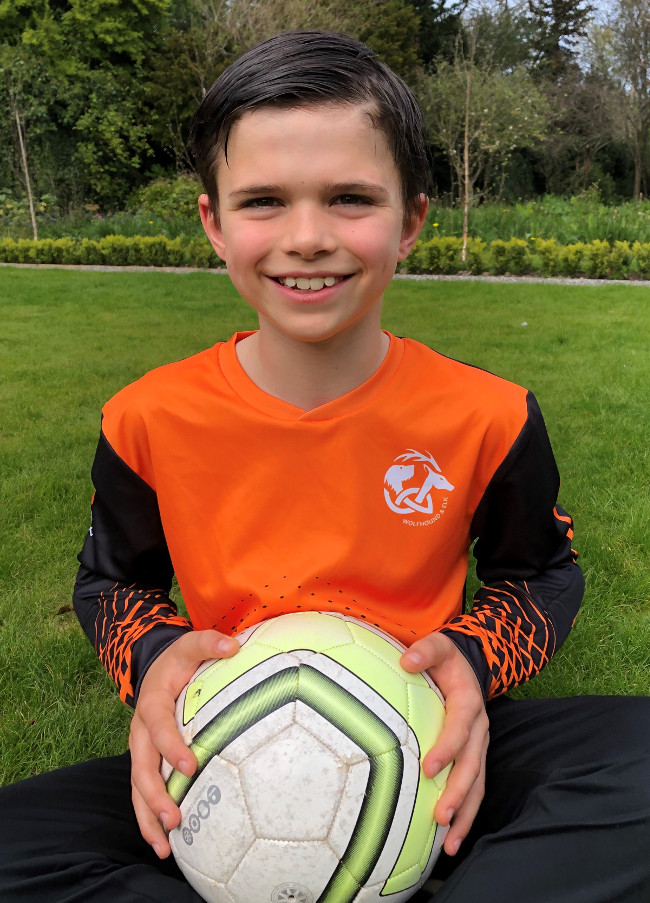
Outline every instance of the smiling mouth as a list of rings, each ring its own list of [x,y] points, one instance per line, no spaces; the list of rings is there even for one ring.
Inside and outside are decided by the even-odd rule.
[[[331,276],[299,277],[288,276],[284,277],[271,277],[279,284],[297,291],[308,292],[318,291],[326,287],[331,287],[350,277],[347,276]]]

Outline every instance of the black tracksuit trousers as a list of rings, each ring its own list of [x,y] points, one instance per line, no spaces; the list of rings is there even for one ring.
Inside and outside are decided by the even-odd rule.
[[[520,700],[498,699],[488,705],[491,728],[485,799],[471,832],[457,857],[440,856],[433,875],[445,881],[434,895],[423,889],[413,899],[413,903],[650,903],[650,697],[579,697],[570,699]],[[160,862],[140,836],[131,806],[128,754],[110,759],[95,760],[43,775],[0,789],[0,902],[13,903],[200,903],[200,898],[184,880],[171,859]]]

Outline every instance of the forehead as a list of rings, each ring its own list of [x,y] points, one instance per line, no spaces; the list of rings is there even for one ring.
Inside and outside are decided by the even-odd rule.
[[[373,123],[370,104],[323,104],[290,108],[262,107],[244,114],[231,128],[226,148],[218,160],[217,181],[224,177],[230,181],[252,167],[290,176],[316,178],[320,172],[324,178],[347,179],[365,172],[366,177],[392,182],[399,179],[397,167],[385,136]]]

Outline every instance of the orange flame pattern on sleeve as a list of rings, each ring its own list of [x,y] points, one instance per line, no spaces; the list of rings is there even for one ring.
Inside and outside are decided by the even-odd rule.
[[[132,655],[134,644],[153,628],[160,625],[167,627],[171,625],[186,628],[191,626],[187,619],[178,615],[175,607],[163,592],[154,590],[144,591],[134,586],[126,589],[116,584],[110,593],[101,592],[95,624],[98,651],[101,662],[118,687],[120,699],[128,705],[135,706],[135,690],[132,679]]]

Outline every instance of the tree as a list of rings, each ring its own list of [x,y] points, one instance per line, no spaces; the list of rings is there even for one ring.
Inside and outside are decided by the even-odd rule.
[[[546,94],[550,109],[548,133],[541,149],[539,160],[546,177],[547,189],[553,192],[585,190],[593,183],[594,163],[599,152],[617,139],[621,132],[621,94],[609,78],[596,72],[584,73],[577,69],[571,69],[557,81],[546,86]]]
[[[441,62],[435,71],[422,77],[418,90],[420,100],[431,140],[444,148],[454,172],[464,208],[464,250],[467,239],[469,209],[476,200],[477,184],[481,182],[484,193],[488,191],[498,173],[503,173],[513,150],[541,141],[546,120],[546,108],[544,99],[528,73],[521,66],[510,72],[504,72],[486,62],[477,63],[478,34],[472,32],[468,53],[459,39],[453,63]]]
[[[536,30],[528,12],[527,0],[520,0],[514,3],[510,0],[482,0],[474,8],[469,24],[471,31],[479,33],[480,39],[476,46],[476,62],[480,64],[485,62],[501,71],[510,71],[519,66],[529,68],[534,52],[533,46],[536,36]]]
[[[417,51],[420,61],[427,67],[432,65],[437,60],[452,60],[457,35],[462,29],[462,19],[468,5],[468,0],[412,0],[408,0],[407,6],[411,6],[418,16],[419,22],[417,33]]]
[[[15,46],[41,64],[47,74],[46,85],[24,81],[24,100],[30,108],[40,105],[45,107],[50,128],[42,142],[43,160],[64,161],[63,146],[75,169],[71,180],[82,185],[82,193],[109,206],[117,205],[142,176],[146,162],[152,155],[149,138],[152,129],[151,114],[145,87],[147,54],[163,33],[169,0],[22,0],[17,4],[0,3],[0,31],[7,45]]]
[[[153,58],[148,91],[156,111],[155,136],[173,157],[177,169],[189,168],[191,164],[186,145],[191,115],[214,80],[239,53],[279,31],[298,28],[335,28],[368,43],[386,63],[405,78],[412,79],[419,61],[417,54],[418,17],[413,8],[402,0],[371,0],[363,7],[349,4],[349,0],[267,0],[263,3],[252,4],[247,0],[175,0],[170,10],[170,26]]]
[[[579,40],[585,36],[589,20],[595,9],[593,5],[585,0],[532,0],[528,0],[529,9],[536,34],[534,45],[536,52],[536,62],[538,70],[544,77],[555,80],[575,63],[576,49]]]
[[[28,202],[34,241],[38,239],[38,232],[28,157],[26,147],[25,126],[24,128],[27,104],[23,89],[23,77],[25,70],[25,61],[18,49],[5,45],[0,50],[0,74],[3,78],[7,106],[9,114],[15,125],[20,155],[20,160]]]
[[[606,28],[611,50],[612,70],[621,88],[625,121],[625,135],[634,157],[634,174],[633,197],[639,198],[643,186],[647,194],[647,187],[644,183],[650,121],[650,0],[618,0]]]

